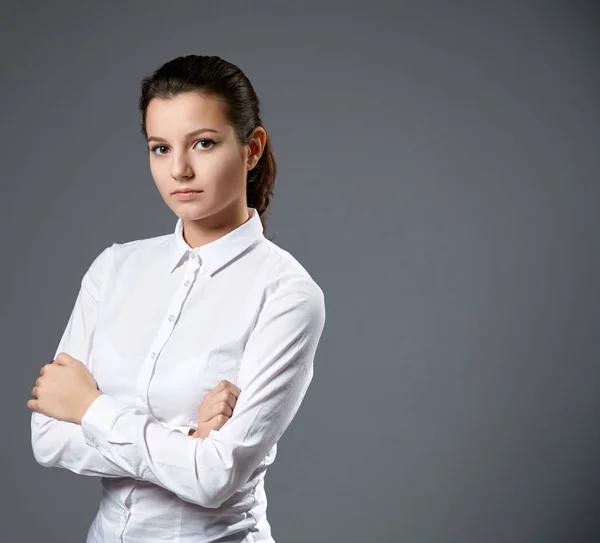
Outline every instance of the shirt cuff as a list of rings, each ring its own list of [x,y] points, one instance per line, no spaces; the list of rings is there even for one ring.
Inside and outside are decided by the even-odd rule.
[[[86,444],[100,449],[105,442],[120,443],[126,442],[114,435],[113,426],[119,413],[127,407],[108,395],[103,393],[94,400],[82,418],[80,423]]]

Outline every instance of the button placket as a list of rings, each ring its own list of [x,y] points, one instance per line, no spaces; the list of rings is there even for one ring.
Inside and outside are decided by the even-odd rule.
[[[193,258],[190,254],[190,259],[188,262],[188,264],[184,278],[185,280],[183,286],[187,288],[192,284],[196,271],[199,267],[199,263],[195,256]],[[194,254],[196,253],[191,253]]]
[[[180,312],[187,296],[187,290],[178,289],[175,293],[172,301],[167,310],[167,317],[159,329],[157,335],[155,342],[152,346],[147,361],[139,375],[137,390],[138,388],[137,402],[140,407],[148,407],[148,390],[156,361],[158,356],[172,333],[176,319]],[[188,287],[192,284],[195,275],[200,266],[199,259],[192,250],[189,254],[189,258],[186,268],[183,286]],[[166,323],[172,323],[170,326]]]

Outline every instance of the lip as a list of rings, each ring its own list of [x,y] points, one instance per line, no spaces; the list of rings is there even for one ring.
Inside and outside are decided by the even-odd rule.
[[[178,190],[173,193],[173,194],[177,199],[182,200],[186,200],[191,199],[197,196],[204,191],[194,190],[184,191]]]

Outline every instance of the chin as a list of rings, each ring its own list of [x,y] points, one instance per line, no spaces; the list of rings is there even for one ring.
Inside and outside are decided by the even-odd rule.
[[[219,221],[228,216],[232,213],[235,203],[227,202],[208,203],[210,202],[197,203],[194,205],[190,205],[190,203],[182,202],[178,205],[170,206],[173,212],[180,218],[185,221],[195,221],[213,217],[219,216]]]
[[[194,221],[204,219],[213,215],[219,210],[205,205],[198,205],[194,206],[188,205],[179,205],[172,208],[173,212],[181,219],[187,221]]]
[[[183,210],[179,209],[174,211],[176,215],[183,220],[188,221],[193,221],[203,219],[213,214],[203,210]]]

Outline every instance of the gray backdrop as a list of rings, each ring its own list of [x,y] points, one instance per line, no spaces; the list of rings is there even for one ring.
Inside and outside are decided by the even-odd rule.
[[[328,319],[317,356],[314,380],[298,415],[280,442],[279,457],[266,476],[270,520],[277,543],[424,542],[599,542],[600,374],[599,148],[600,136],[599,8],[592,2],[369,2],[358,5],[317,2],[16,2],[3,7],[1,15],[1,225],[2,443],[2,542],[82,542],[101,495],[99,480],[37,465],[31,453],[28,400],[40,367],[52,358],[85,270],[103,246],[172,232],[176,218],[160,198],[151,178],[136,107],[141,78],[167,60],[188,53],[219,55],[239,65],[249,76],[262,100],[265,125],[273,138],[279,171],[267,234],[303,263],[325,291]]]

